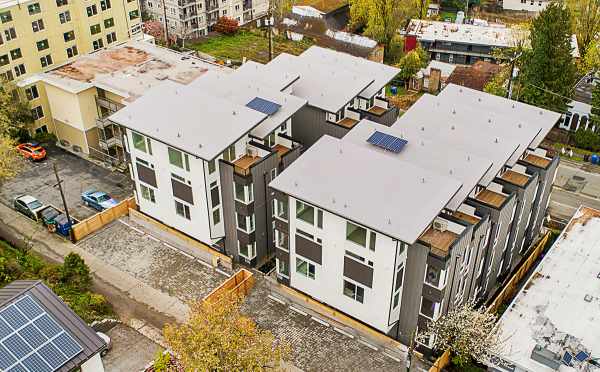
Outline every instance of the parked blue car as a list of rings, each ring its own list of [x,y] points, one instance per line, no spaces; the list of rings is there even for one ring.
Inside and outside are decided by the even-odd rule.
[[[107,193],[99,191],[93,190],[89,190],[81,193],[81,198],[84,204],[89,207],[93,208],[100,211],[110,208],[116,205],[117,201],[111,198]]]

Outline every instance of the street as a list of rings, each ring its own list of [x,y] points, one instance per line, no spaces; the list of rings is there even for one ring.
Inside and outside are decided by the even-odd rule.
[[[548,207],[550,215],[554,218],[568,221],[577,209],[580,205],[585,205],[593,208],[600,209],[600,174],[591,171],[597,170],[588,166],[575,164],[571,162],[565,162],[561,160],[557,172],[557,174],[550,198],[550,202]]]

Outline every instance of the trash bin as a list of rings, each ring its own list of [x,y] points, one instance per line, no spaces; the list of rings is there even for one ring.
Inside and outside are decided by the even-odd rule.
[[[592,154],[590,158],[591,163],[594,164],[599,164],[600,162],[600,156],[599,156],[596,154]]]
[[[392,95],[397,95],[398,91],[398,90],[397,86],[390,86],[390,91]]]

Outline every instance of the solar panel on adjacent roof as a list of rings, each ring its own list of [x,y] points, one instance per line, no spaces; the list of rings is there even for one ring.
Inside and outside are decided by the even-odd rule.
[[[278,104],[259,97],[256,97],[246,104],[246,106],[256,111],[258,111],[267,115],[271,115],[278,111],[282,106]]]
[[[83,351],[82,346],[53,319],[35,299],[30,296],[26,295],[15,302],[5,307],[0,313],[0,371],[15,372],[52,372],[57,370],[67,362]]]
[[[564,364],[570,366],[573,359],[573,358],[572,354],[567,351],[563,356],[562,360]]]
[[[587,353],[583,351],[579,351],[575,357],[578,361],[582,362],[586,360],[590,357],[590,354]]]
[[[384,133],[376,131],[367,139],[367,142],[387,150],[395,153],[399,153],[408,142],[404,139]]]

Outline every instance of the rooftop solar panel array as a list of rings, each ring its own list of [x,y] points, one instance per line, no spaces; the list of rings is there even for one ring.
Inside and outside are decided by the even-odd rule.
[[[376,131],[367,139],[367,142],[384,149],[395,153],[399,153],[408,142],[404,139],[400,138],[384,133]]]
[[[53,372],[84,350],[81,345],[68,333],[29,295],[25,295],[17,301],[9,305],[0,312],[0,371],[13,372]]]
[[[256,97],[246,104],[247,107],[265,114],[267,115],[271,115],[277,112],[282,106],[278,104],[259,97]]]

